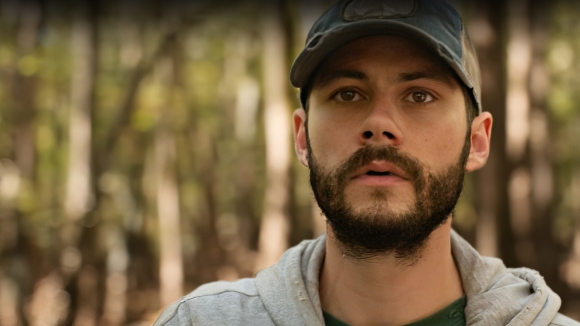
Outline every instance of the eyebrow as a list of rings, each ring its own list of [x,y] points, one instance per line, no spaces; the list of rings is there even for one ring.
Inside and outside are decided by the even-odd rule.
[[[324,75],[323,75],[318,83],[318,87],[323,87],[333,81],[337,79],[344,78],[355,79],[359,80],[368,81],[369,79],[367,75],[360,71],[352,70],[336,70]]]
[[[451,87],[454,87],[453,78],[447,74],[439,71],[427,70],[421,71],[400,73],[396,80],[399,82],[408,82],[420,79],[428,79],[441,82]],[[368,81],[369,77],[363,72],[356,70],[336,70],[322,76],[317,87],[324,87],[336,79],[345,78]]]
[[[416,80],[421,79],[429,79],[441,82],[446,84],[451,87],[454,86],[452,77],[447,74],[442,73],[437,71],[418,71],[416,72],[402,73],[398,76],[397,81],[400,82],[407,82]]]

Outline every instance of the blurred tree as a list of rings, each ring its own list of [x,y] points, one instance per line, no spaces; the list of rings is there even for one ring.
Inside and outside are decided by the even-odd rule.
[[[79,12],[62,2],[0,1],[0,132],[0,325],[54,324],[95,325],[150,324],[162,307],[205,282],[251,277],[257,269],[274,263],[287,247],[323,231],[325,222],[312,198],[307,170],[292,158],[290,111],[299,104],[287,80],[289,66],[304,44],[305,31],[332,1],[245,1],[233,3],[219,1],[167,2],[107,1],[78,3]],[[580,4],[567,0],[549,3],[533,0],[502,1],[454,1],[464,16],[483,68],[483,107],[494,115],[493,149],[487,167],[469,176],[454,222],[456,228],[484,254],[502,257],[508,266],[527,265],[538,269],[563,298],[565,313],[580,312],[580,162],[579,132],[580,70],[577,14]]]
[[[264,198],[264,206],[259,239],[259,250],[256,265],[256,271],[274,264],[288,247],[289,229],[290,224],[287,215],[287,207],[289,196],[290,137],[291,129],[290,109],[286,95],[288,70],[286,62],[288,54],[286,36],[289,32],[283,29],[282,20],[284,7],[282,1],[269,1],[269,6],[262,15],[264,23],[262,27],[263,39],[263,51],[262,58],[263,62],[264,102],[265,109],[264,118],[266,149],[266,186]]]
[[[506,83],[506,63],[504,59],[506,50],[506,11],[505,4],[497,1],[473,3],[471,12],[475,13],[473,17],[467,17],[467,22],[472,40],[477,49],[478,56],[482,69],[482,101],[483,109],[490,112],[494,118],[491,145],[492,150],[487,165],[482,169],[474,173],[475,189],[475,205],[478,213],[475,228],[475,237],[474,241],[479,252],[484,255],[507,257],[514,256],[510,251],[511,228],[508,219],[502,218],[509,215],[508,196],[504,181],[509,173],[509,167],[506,156],[505,148],[506,130],[505,121]]]

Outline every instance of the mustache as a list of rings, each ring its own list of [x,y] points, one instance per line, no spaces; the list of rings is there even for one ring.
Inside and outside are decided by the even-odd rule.
[[[400,168],[408,175],[410,181],[416,184],[421,182],[423,179],[423,165],[415,158],[407,154],[400,152],[397,148],[390,146],[366,146],[361,148],[360,148],[355,152],[346,160],[342,163],[336,171],[336,179],[341,183],[345,183],[350,175],[360,168],[376,160],[380,160],[387,161],[398,166]]]

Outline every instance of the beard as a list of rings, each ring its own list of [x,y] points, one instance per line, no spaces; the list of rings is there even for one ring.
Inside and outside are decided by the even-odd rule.
[[[367,259],[391,253],[397,260],[411,264],[420,257],[420,252],[432,232],[445,222],[451,216],[462,190],[466,162],[470,150],[469,129],[462,151],[456,163],[437,174],[433,173],[419,161],[391,146],[383,147],[369,146],[361,148],[353,154],[334,171],[325,172],[317,162],[312,151],[307,130],[308,161],[310,169],[310,182],[317,202],[334,234],[334,238],[344,255],[357,259]],[[369,198],[371,205],[355,210],[346,197],[346,188],[352,173],[375,160],[383,160],[393,163],[406,172],[408,181],[412,183],[415,194],[415,202],[405,210],[397,212],[390,209],[389,194],[391,190],[383,189],[375,189]]]

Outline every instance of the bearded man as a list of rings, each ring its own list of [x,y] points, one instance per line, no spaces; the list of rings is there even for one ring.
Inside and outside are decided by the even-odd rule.
[[[352,0],[339,2],[322,15],[310,31],[305,48],[295,61],[291,71],[291,83],[299,88],[302,107],[294,112],[295,148],[300,161],[310,169],[310,180],[316,200],[327,219],[327,233],[316,240],[306,241],[288,250],[277,264],[259,272],[255,278],[232,282],[218,282],[204,285],[171,306],[159,318],[155,325],[511,325],[580,325],[576,322],[558,313],[561,301],[537,272],[529,269],[507,269],[499,259],[482,257],[451,228],[451,220],[462,186],[464,174],[481,168],[488,158],[492,124],[492,114],[482,111],[479,65],[471,42],[457,12],[446,3],[434,0],[401,1]]]

